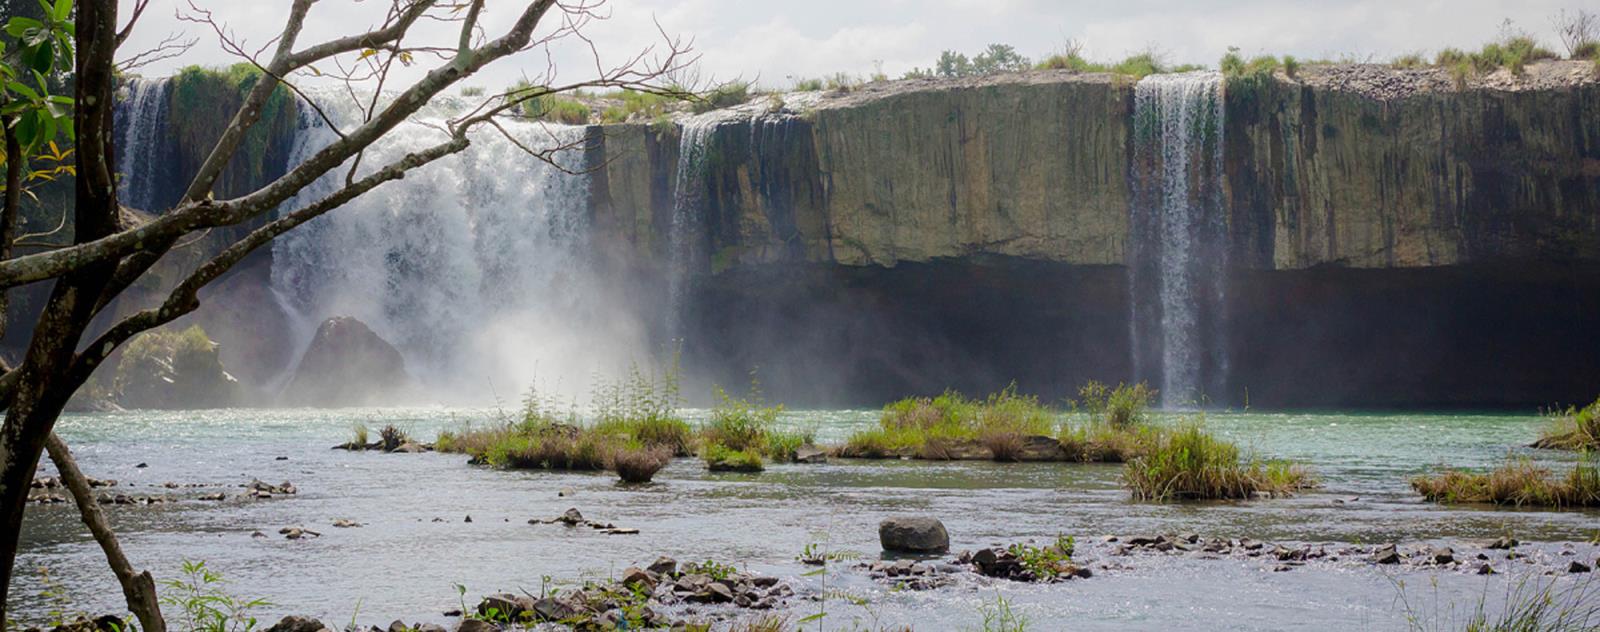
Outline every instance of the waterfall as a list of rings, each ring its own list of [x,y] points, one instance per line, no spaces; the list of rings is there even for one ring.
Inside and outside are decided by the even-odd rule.
[[[699,229],[703,224],[707,191],[707,176],[708,142],[712,136],[712,132],[723,119],[722,113],[712,112],[691,117],[680,122],[680,137],[674,188],[673,210],[669,230],[669,266],[667,278],[668,300],[666,330],[669,340],[681,341],[684,335],[681,321],[686,297],[696,264],[704,256]]]
[[[123,86],[114,118],[114,131],[117,149],[118,195],[121,202],[130,207],[158,213],[167,202],[162,199],[162,181],[172,169],[168,148],[167,102],[170,82],[167,78],[149,79],[132,77]]]
[[[411,372],[428,384],[471,396],[488,394],[512,398],[540,372],[581,380],[627,363],[617,356],[641,347],[643,335],[630,310],[615,307],[622,289],[601,280],[589,248],[589,177],[564,171],[581,171],[587,164],[583,151],[585,128],[503,119],[500,124],[516,143],[491,128],[476,130],[469,149],[418,169],[286,234],[275,243],[271,285],[279,301],[296,317],[301,349],[318,322],[334,315],[356,316],[401,351]],[[423,112],[367,149],[360,165],[363,175],[419,149],[445,140],[441,125],[453,114],[448,103]],[[302,107],[302,126],[290,162],[296,165],[337,138],[315,112]],[[280,210],[282,214],[329,194],[343,182],[347,165],[323,177]],[[332,119],[346,129],[359,118],[349,99],[330,96],[319,101]],[[524,152],[517,144],[533,148],[577,145],[555,154],[559,169]],[[565,382],[553,389],[580,389],[581,383]]]
[[[1164,405],[1171,407],[1195,404],[1222,393],[1227,363],[1222,327],[1226,268],[1226,205],[1223,195],[1222,133],[1224,120],[1221,75],[1212,71],[1150,76],[1140,81],[1135,88],[1133,201],[1131,217],[1131,301],[1135,373],[1141,379],[1156,379]]]

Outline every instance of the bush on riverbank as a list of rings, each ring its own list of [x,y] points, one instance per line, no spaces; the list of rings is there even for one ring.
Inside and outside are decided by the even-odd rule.
[[[1430,501],[1446,503],[1478,503],[1517,506],[1569,507],[1600,507],[1600,466],[1592,456],[1578,463],[1560,479],[1548,468],[1526,458],[1510,459],[1489,473],[1476,473],[1452,469],[1433,475],[1420,475],[1411,479],[1411,487]]]
[[[1155,433],[1147,452],[1124,465],[1124,481],[1136,499],[1160,501],[1176,500],[1248,499],[1261,492],[1276,496],[1287,495],[1315,484],[1305,467],[1285,462],[1266,462],[1253,458],[1242,458],[1238,446],[1207,434],[1199,423],[1191,422],[1173,430]]]
[[[1539,439],[1531,446],[1536,448],[1600,452],[1600,398],[1581,409],[1569,408],[1563,413],[1556,415],[1541,432]]]

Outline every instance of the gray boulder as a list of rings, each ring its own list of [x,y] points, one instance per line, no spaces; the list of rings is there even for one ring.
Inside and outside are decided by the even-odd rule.
[[[884,519],[879,526],[880,543],[884,552],[921,554],[926,553],[941,553],[949,550],[949,536],[942,522],[935,518],[924,516],[904,516]]]

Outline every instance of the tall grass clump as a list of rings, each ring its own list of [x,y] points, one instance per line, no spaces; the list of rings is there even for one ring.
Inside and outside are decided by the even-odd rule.
[[[1464,617],[1458,615],[1456,603],[1441,604],[1438,595],[1438,583],[1432,584],[1434,594],[1413,601],[1403,580],[1393,579],[1410,632],[1431,632],[1437,630],[1465,630],[1469,632],[1497,632],[1592,631],[1600,628],[1600,573],[1590,573],[1581,579],[1573,581],[1527,573],[1514,582],[1505,582],[1504,598],[1491,601],[1487,588],[1465,609]]]
[[[1058,437],[1069,459],[1087,462],[1128,462],[1146,452],[1163,431],[1149,425],[1149,410],[1157,392],[1143,382],[1132,385],[1120,384],[1113,388],[1096,381],[1090,381],[1079,389],[1079,399],[1074,405],[1088,417],[1086,423],[1078,425],[1064,424]]]
[[[1190,422],[1168,432],[1160,433],[1148,451],[1124,466],[1123,479],[1136,499],[1158,501],[1181,500],[1249,499],[1259,492],[1285,496],[1314,484],[1306,468],[1285,462],[1267,463],[1254,458],[1244,458],[1235,444],[1214,437],[1205,431],[1199,422]]]
[[[636,366],[630,367],[626,376],[616,381],[600,383],[592,394],[596,416],[596,429],[613,434],[625,435],[648,445],[659,445],[669,448],[676,456],[687,456],[693,453],[694,439],[692,430],[679,412],[682,400],[677,367],[675,363],[658,375],[645,373]]]
[[[1102,423],[1114,428],[1130,428],[1146,424],[1148,420],[1148,411],[1158,392],[1142,382],[1132,385],[1120,384],[1113,389],[1099,382],[1092,380],[1079,389],[1080,404],[1093,421]]]
[[[468,454],[475,462],[494,467],[519,469],[614,470],[627,482],[646,481],[675,454],[690,455],[694,435],[677,412],[679,402],[676,369],[666,371],[664,376],[648,375],[633,367],[625,377],[615,382],[601,382],[592,395],[596,410],[596,422],[586,427],[575,411],[559,415],[554,404],[532,387],[524,398],[520,418],[508,419],[484,429],[465,428],[457,432],[441,432],[435,447],[436,451]]]
[[[723,448],[718,454],[745,453],[780,462],[793,460],[799,448],[812,442],[811,433],[786,431],[778,429],[778,419],[783,410],[781,405],[768,406],[764,403],[758,383],[753,379],[748,396],[743,398],[731,395],[719,386],[713,390],[718,401],[712,410],[710,419],[699,433],[703,452],[708,454],[714,448]],[[709,464],[715,461],[704,454]]]
[[[1429,501],[1447,503],[1475,503],[1514,506],[1567,507],[1600,507],[1600,467],[1593,456],[1586,456],[1562,477],[1558,477],[1548,468],[1525,458],[1511,458],[1489,473],[1476,473],[1455,469],[1448,469],[1434,475],[1419,475],[1411,479],[1412,488]]]
[[[1541,430],[1540,438],[1532,445],[1538,448],[1596,452],[1600,452],[1600,398],[1581,409],[1569,408],[1564,412],[1554,415],[1545,428]]]

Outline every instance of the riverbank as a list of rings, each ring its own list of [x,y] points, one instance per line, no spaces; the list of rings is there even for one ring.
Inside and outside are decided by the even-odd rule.
[[[358,421],[375,429],[391,422],[417,437],[494,419],[497,411],[459,409],[353,410],[216,411],[73,416],[61,426],[90,476],[115,479],[123,493],[180,495],[181,502],[110,508],[134,563],[169,579],[185,559],[204,559],[230,579],[230,591],[280,604],[262,610],[264,622],[293,614],[381,627],[396,619],[454,625],[442,612],[461,606],[453,584],[466,585],[469,601],[498,591],[538,590],[544,576],[568,585],[621,572],[665,553],[682,561],[714,559],[796,583],[796,591],[821,589],[797,557],[809,543],[876,558],[878,519],[908,513],[937,516],[949,527],[953,552],[1026,541],[1045,544],[1064,534],[1078,537],[1082,558],[1115,564],[1087,580],[1041,586],[976,580],[928,591],[897,591],[863,571],[842,570],[828,586],[861,593],[867,606],[833,602],[828,609],[843,627],[854,617],[932,629],[978,627],[982,606],[1001,594],[1041,629],[1065,616],[1091,630],[1192,621],[1193,628],[1270,629],[1289,616],[1313,626],[1404,627],[1393,579],[1421,588],[1439,577],[1441,603],[1475,604],[1481,594],[1500,595],[1521,576],[1514,565],[1482,578],[1471,568],[1371,564],[1363,556],[1273,573],[1278,560],[1137,551],[1121,557],[1100,537],[1198,534],[1203,538],[1249,539],[1292,548],[1374,547],[1394,541],[1407,555],[1424,546],[1446,545],[1470,559],[1473,543],[1511,534],[1551,561],[1586,555],[1600,512],[1509,510],[1427,504],[1408,487],[1408,478],[1442,464],[1485,470],[1503,461],[1508,445],[1531,443],[1545,420],[1526,416],[1212,413],[1207,428],[1248,448],[1315,467],[1325,487],[1292,498],[1248,503],[1143,503],[1130,501],[1114,464],[862,461],[771,465],[760,475],[709,473],[698,459],[677,459],[643,487],[619,486],[613,474],[491,470],[467,465],[462,455],[330,451]],[[36,567],[43,565],[91,611],[106,611],[120,602],[98,551],[68,505],[31,506],[24,530],[18,612],[38,612]],[[877,423],[878,411],[788,411],[778,420],[785,428],[813,430],[821,443],[835,443]],[[252,481],[293,481],[297,495],[267,499],[197,500],[199,495]],[[526,522],[558,516],[574,506],[589,520],[640,530],[628,535]],[[1564,464],[1571,454],[1528,450],[1543,463]],[[298,525],[322,535],[290,540],[278,530]],[[213,488],[165,489],[165,482],[217,485]],[[796,618],[814,613],[814,602],[794,608]],[[705,421],[706,411],[687,411],[691,425]],[[340,518],[363,524],[360,528],[331,527]],[[1208,587],[1237,586],[1224,598]],[[1176,421],[1158,413],[1155,424]]]

